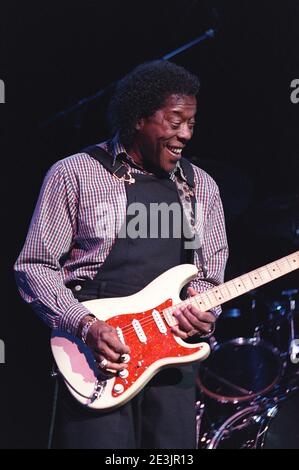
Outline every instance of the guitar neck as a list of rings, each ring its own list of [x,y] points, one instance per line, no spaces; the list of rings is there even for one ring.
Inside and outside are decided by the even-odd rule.
[[[299,250],[274,262],[272,262],[264,266],[226,282],[188,299],[175,306],[168,308],[164,315],[168,324],[173,325],[177,323],[172,314],[175,308],[191,304],[203,311],[207,311],[228,301],[287,274],[299,268]]]

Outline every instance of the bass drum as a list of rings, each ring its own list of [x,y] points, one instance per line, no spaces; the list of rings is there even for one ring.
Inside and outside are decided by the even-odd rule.
[[[282,374],[282,362],[278,350],[258,338],[237,338],[221,344],[216,344],[211,354],[208,359],[200,364],[197,379],[197,384],[200,391],[205,396],[210,398],[219,403],[237,405],[252,401],[254,398],[263,396],[270,392],[278,382]]]
[[[299,433],[298,420],[299,392],[277,404],[272,403],[264,404],[259,404],[244,408],[229,418],[215,431],[201,439],[201,448],[210,449],[299,449]]]

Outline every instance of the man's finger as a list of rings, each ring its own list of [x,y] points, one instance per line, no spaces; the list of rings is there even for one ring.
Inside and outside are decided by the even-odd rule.
[[[117,335],[110,335],[106,337],[106,342],[110,348],[114,350],[117,353],[121,355],[123,354],[127,354],[130,352],[130,348],[125,344],[122,343],[119,339]]]
[[[94,356],[98,364],[98,367],[102,369],[104,371],[109,369],[109,371],[112,370],[119,371],[128,368],[128,364],[121,363],[112,361],[108,359],[108,358],[101,354],[97,354],[95,351]]]
[[[201,311],[196,307],[192,305],[188,305],[187,308],[193,315],[195,315],[198,320],[202,322],[210,323],[214,323],[215,321],[215,317],[212,313],[208,311],[204,312]]]
[[[179,327],[184,330],[187,331],[188,331],[193,328],[192,324],[191,324],[187,315],[186,314],[186,310],[183,309],[181,312],[178,312],[174,314],[174,315],[178,322]]]
[[[172,333],[181,338],[184,339],[188,338],[188,334],[185,332],[179,329],[179,327],[175,326],[174,325],[171,329]]]
[[[197,295],[199,294],[194,288],[190,287],[188,287],[187,292],[191,297],[192,295],[192,297]]]

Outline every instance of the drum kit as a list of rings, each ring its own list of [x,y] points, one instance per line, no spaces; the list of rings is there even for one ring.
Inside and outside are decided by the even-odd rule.
[[[225,310],[217,321],[215,335],[211,340],[211,353],[208,359],[199,365],[197,380],[198,399],[197,404],[197,436],[198,448],[209,449],[225,448],[230,449],[278,449],[299,448],[299,310],[298,277],[293,284],[296,289],[284,290],[278,297],[277,292],[265,293],[252,291],[243,302]],[[299,194],[293,194],[283,197],[271,198],[262,206],[253,208],[251,212],[240,208],[239,213],[244,213],[243,222],[247,232],[258,240],[258,245],[266,249],[272,247],[289,246],[298,249],[299,243]]]
[[[256,293],[250,296],[247,313],[238,308],[225,309],[218,322],[215,335],[211,340],[212,351],[210,357],[200,364],[197,377],[198,400],[197,405],[197,422],[198,448],[209,449],[225,448],[230,449],[276,449],[299,448],[299,328],[299,313],[296,303],[298,296],[298,289],[283,291],[279,300],[261,302]],[[237,331],[241,332],[242,336],[236,336]]]

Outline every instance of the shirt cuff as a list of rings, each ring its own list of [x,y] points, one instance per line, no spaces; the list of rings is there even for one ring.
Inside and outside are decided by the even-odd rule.
[[[217,319],[220,315],[222,311],[221,307],[219,306],[212,308],[209,310],[216,318]]]
[[[80,323],[83,318],[91,313],[88,309],[78,302],[73,305],[65,312],[60,321],[59,329],[72,335],[76,337]]]

